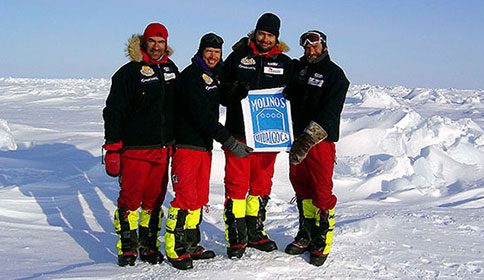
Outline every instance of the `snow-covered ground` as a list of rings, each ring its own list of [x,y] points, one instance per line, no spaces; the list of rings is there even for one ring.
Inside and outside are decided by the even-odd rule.
[[[223,205],[223,154],[217,145],[214,153],[209,212],[204,215],[202,245],[215,251],[218,255],[214,260],[196,261],[194,270],[180,272],[168,264],[152,265],[140,263],[133,267],[119,268],[116,263],[115,241],[112,222],[118,190],[117,180],[105,175],[100,156],[103,139],[103,124],[101,112],[111,83],[107,80],[64,80],[0,78],[0,255],[0,278],[5,279],[332,279],[484,279],[484,90],[429,89],[362,85],[352,86],[348,94],[343,115],[341,138],[337,145],[337,163],[334,176],[335,192],[339,199],[336,210],[336,225],[333,249],[326,263],[320,269],[308,264],[309,255],[289,256],[282,251],[297,232],[297,211],[295,205],[288,203],[294,195],[288,179],[288,154],[282,153],[278,155],[272,198],[269,204],[266,231],[278,244],[280,251],[265,253],[249,248],[242,260],[230,260],[226,257],[222,215]],[[165,211],[172,198],[171,185],[164,204]]]

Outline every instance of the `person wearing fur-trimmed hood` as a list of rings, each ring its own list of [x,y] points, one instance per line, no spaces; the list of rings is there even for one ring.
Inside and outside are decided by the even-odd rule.
[[[232,47],[233,51],[225,61],[221,97],[222,105],[226,105],[226,129],[240,141],[245,142],[244,121],[241,104],[241,100],[245,98],[250,90],[274,88],[284,86],[287,82],[291,59],[283,53],[289,49],[279,38],[280,19],[272,13],[265,13],[258,20],[254,32],[243,38]],[[226,224],[226,238],[228,242],[227,253],[229,258],[241,258],[247,246],[268,252],[278,249],[276,243],[270,239],[264,230],[264,221],[266,217],[266,209],[271,191],[276,152],[255,152],[244,158],[237,158],[231,151],[224,149],[226,162],[225,169],[225,199],[224,220]]]
[[[134,265],[139,252],[140,260],[154,264],[161,263],[164,257],[160,251],[160,244],[158,237],[160,233],[163,214],[161,207],[165,196],[168,182],[168,167],[174,141],[174,106],[175,82],[178,75],[178,68],[168,57],[172,50],[167,46],[168,31],[161,23],[151,23],[145,29],[143,35],[132,35],[127,47],[127,55],[132,60],[124,65],[113,75],[111,88],[103,112],[105,135],[105,143],[103,147],[106,151],[105,164],[108,175],[119,176],[120,189],[114,221],[115,230],[119,237],[117,244],[118,254],[118,265]]]

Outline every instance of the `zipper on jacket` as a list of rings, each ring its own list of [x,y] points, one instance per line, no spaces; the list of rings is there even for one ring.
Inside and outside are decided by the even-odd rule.
[[[164,147],[166,143],[165,139],[164,130],[166,118],[165,117],[163,108],[165,100],[166,93],[165,90],[165,85],[164,72],[160,65],[162,64],[157,64],[158,71],[160,76],[161,86],[161,93],[160,91],[161,96],[161,100],[160,104],[161,110],[161,133],[160,131],[161,137],[161,143],[162,147]]]

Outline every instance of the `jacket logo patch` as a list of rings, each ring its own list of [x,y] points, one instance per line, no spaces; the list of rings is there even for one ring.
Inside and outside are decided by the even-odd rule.
[[[323,74],[315,73],[314,74],[314,78],[323,79],[324,78]]]
[[[167,66],[163,68],[164,70],[164,72],[171,72],[171,68]]]
[[[253,58],[251,58],[245,57],[241,59],[240,63],[244,65],[255,65],[256,63],[255,59]]]
[[[278,62],[268,62],[267,65],[270,66],[280,66]]]
[[[320,79],[315,79],[317,78],[310,77],[307,84],[310,85],[319,87],[323,87],[322,86],[324,82],[324,80]]]
[[[282,68],[278,68],[265,66],[264,69],[264,73],[267,74],[279,75],[283,75],[284,71],[284,69]]]
[[[205,88],[206,91],[210,91],[217,88],[218,86],[217,85],[209,86],[207,85]]]
[[[164,73],[164,80],[167,81],[171,80],[176,78],[176,74],[174,73]]]
[[[141,79],[141,83],[145,84],[146,83],[154,82],[159,80],[160,79],[156,76],[149,78],[143,78]]]
[[[154,75],[155,72],[154,71],[151,67],[147,66],[142,66],[141,70],[140,71],[141,74],[147,77],[149,77],[153,75]]]
[[[202,73],[202,77],[206,84],[209,85],[213,83],[213,79],[211,77],[204,73],[203,75]]]

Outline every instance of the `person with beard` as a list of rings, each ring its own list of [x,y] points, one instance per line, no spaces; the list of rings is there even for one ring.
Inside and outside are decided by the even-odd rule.
[[[212,157],[213,139],[219,142],[236,157],[247,157],[250,153],[251,149],[243,143],[236,140],[225,127],[219,123],[220,89],[220,77],[222,70],[222,63],[221,59],[223,39],[214,33],[209,33],[202,36],[197,53],[192,59],[192,63],[181,72],[178,81],[178,94],[176,98],[175,138],[176,142],[172,165],[172,180],[175,196],[168,211],[165,236],[165,249],[168,259],[176,269],[188,269],[193,268],[192,260],[207,259],[215,257],[215,253],[200,246],[200,224],[202,220],[202,207],[208,203],[209,195],[209,183]]]
[[[291,102],[293,129],[295,140],[289,153],[290,167],[290,180],[296,194],[297,205],[299,212],[299,230],[293,242],[286,246],[285,253],[295,255],[310,251],[310,263],[316,266],[321,266],[326,260],[331,248],[333,237],[335,207],[337,200],[336,196],[332,193],[333,187],[332,177],[336,155],[334,143],[338,141],[339,135],[340,118],[349,85],[349,82],[341,68],[331,61],[328,52],[325,33],[315,30],[310,30],[300,36],[300,44],[304,49],[304,56],[295,62],[294,73],[283,93],[286,98]]]
[[[232,47],[233,51],[226,60],[224,66],[224,76],[222,84],[222,105],[226,106],[226,121],[225,125],[229,132],[242,142],[245,142],[244,118],[242,113],[241,100],[247,96],[249,90],[265,89],[281,87],[287,84],[288,75],[291,59],[281,52],[289,50],[286,44],[279,41],[280,18],[271,13],[265,13],[258,20],[254,32],[243,38]],[[241,258],[247,246],[268,252],[278,249],[276,243],[270,239],[264,230],[264,223],[266,216],[266,209],[271,191],[274,168],[277,152],[255,152],[244,158],[237,158],[231,150],[224,149],[226,162],[225,169],[225,192],[224,219],[226,226],[226,238],[228,242],[227,253],[229,258]]]
[[[174,109],[175,83],[178,72],[176,65],[168,57],[171,51],[167,44],[168,31],[161,23],[151,23],[145,29],[143,35],[133,35],[128,43],[127,55],[132,59],[113,75],[111,87],[103,113],[105,133],[105,143],[102,147],[106,150],[105,165],[108,175],[119,177],[120,189],[114,220],[115,230],[119,237],[117,244],[118,262],[119,266],[134,265],[139,251],[140,259],[153,264],[161,263],[164,258],[160,251],[160,244],[158,237],[160,233],[163,214],[161,207],[165,196],[168,180],[168,164],[173,145],[175,141],[173,129],[174,123]]]

